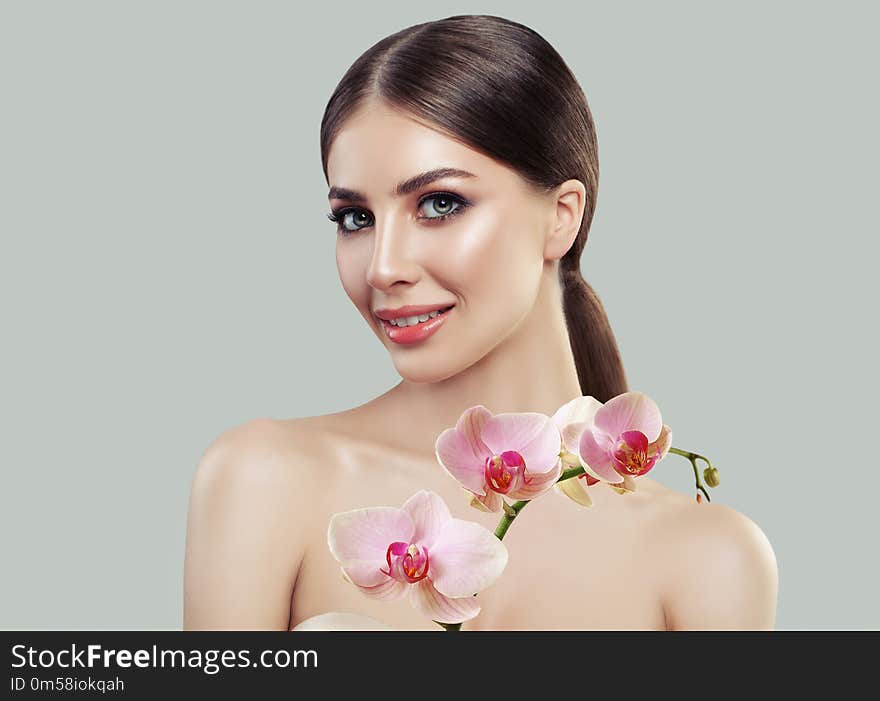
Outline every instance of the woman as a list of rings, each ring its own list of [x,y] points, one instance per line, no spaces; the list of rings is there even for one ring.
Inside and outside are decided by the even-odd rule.
[[[399,505],[421,488],[439,493],[455,516],[495,529],[499,515],[470,508],[464,491],[440,467],[434,453],[435,440],[467,408],[481,403],[494,413],[536,411],[550,415],[575,396],[590,395],[603,402],[628,389],[618,349],[601,304],[580,273],[580,258],[595,210],[598,181],[597,141],[585,95],[563,60],[543,38],[525,26],[494,16],[456,16],[407,28],[375,44],[352,65],[330,99],[321,126],[322,159],[337,236],[336,261],[343,288],[390,355],[403,381],[375,399],[339,413],[286,420],[256,419],[224,433],[206,450],[193,479],[186,547],[184,628],[239,629],[388,628],[442,630],[403,600],[370,601],[344,579],[327,546],[327,526],[333,513],[374,505]],[[594,506],[586,509],[553,492],[533,501],[505,538],[510,560],[501,578],[481,595],[482,612],[461,629],[640,629],[773,628],[778,574],[768,539],[750,519],[727,506],[701,503],[641,476],[636,492],[620,495],[603,482],[589,488]]]

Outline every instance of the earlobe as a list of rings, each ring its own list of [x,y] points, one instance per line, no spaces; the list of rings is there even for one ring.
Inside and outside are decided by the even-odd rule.
[[[578,235],[584,214],[586,199],[586,189],[582,182],[576,179],[569,179],[556,188],[554,197],[555,205],[555,213],[552,226],[545,245],[545,259],[560,259],[569,250]]]

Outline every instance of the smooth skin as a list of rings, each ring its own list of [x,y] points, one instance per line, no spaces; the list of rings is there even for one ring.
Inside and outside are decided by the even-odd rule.
[[[265,629],[378,628],[442,630],[411,607],[406,597],[394,602],[371,601],[344,579],[326,544],[327,526],[333,513],[373,505],[399,506],[420,488],[436,491],[454,514],[494,530],[500,516],[470,508],[465,491],[436,463],[434,441],[467,408],[480,403],[494,412],[539,411],[549,415],[581,393],[563,316],[556,266],[577,235],[586,202],[583,183],[570,179],[548,193],[535,190],[513,170],[425,124],[373,100],[351,117],[333,142],[328,161],[329,185],[361,192],[364,201],[330,199],[332,209],[352,208],[343,221],[353,232],[337,235],[336,262],[344,291],[389,353],[402,381],[366,404],[333,414],[293,419],[258,418],[222,433],[206,450],[193,477],[187,528],[184,591],[184,629]],[[774,629],[778,584],[777,560],[766,536],[750,518],[723,504],[698,502],[657,482],[648,475],[637,479],[637,492],[620,496],[603,483],[589,487],[594,506],[585,508],[552,491],[529,504],[503,539],[511,555],[503,576],[480,595],[482,611],[461,630],[498,629]],[[424,342],[407,347],[388,340],[374,309],[432,303],[456,304],[440,330]],[[441,166],[472,172],[473,177],[446,177],[399,196],[394,190],[399,182]],[[456,207],[445,198],[451,193],[472,203],[449,218],[432,220]]]

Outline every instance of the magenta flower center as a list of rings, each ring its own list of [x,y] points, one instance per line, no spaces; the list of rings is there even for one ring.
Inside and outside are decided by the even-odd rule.
[[[621,434],[612,452],[612,456],[615,462],[614,467],[617,472],[623,475],[641,476],[652,468],[659,456],[659,452],[652,456],[648,456],[648,440],[643,432],[636,430],[629,430]]]
[[[494,455],[486,459],[484,470],[485,479],[487,484],[492,490],[502,494],[506,494],[518,488],[523,484],[528,484],[533,480],[526,472],[526,464],[521,454],[515,451],[505,451],[498,455]]]
[[[429,567],[429,558],[427,549],[422,545],[398,541],[391,543],[386,552],[386,560],[388,564],[388,570],[381,571],[399,581],[406,583],[416,583],[427,576]]]

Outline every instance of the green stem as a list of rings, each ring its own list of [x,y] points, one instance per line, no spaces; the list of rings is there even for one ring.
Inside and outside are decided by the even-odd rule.
[[[682,456],[690,460],[694,473],[696,488],[702,492],[708,502],[711,502],[708,492],[704,487],[700,478],[699,470],[697,464],[697,460],[700,459],[704,461],[708,467],[712,466],[708,458],[699,454],[690,451],[686,451],[670,447],[668,453],[674,453]]]
[[[562,472],[557,482],[560,482],[586,473],[583,467],[573,467]]]
[[[506,505],[505,512],[494,533],[499,540],[502,540],[513,521],[522,509],[528,504],[530,500],[521,500],[510,505]]]

